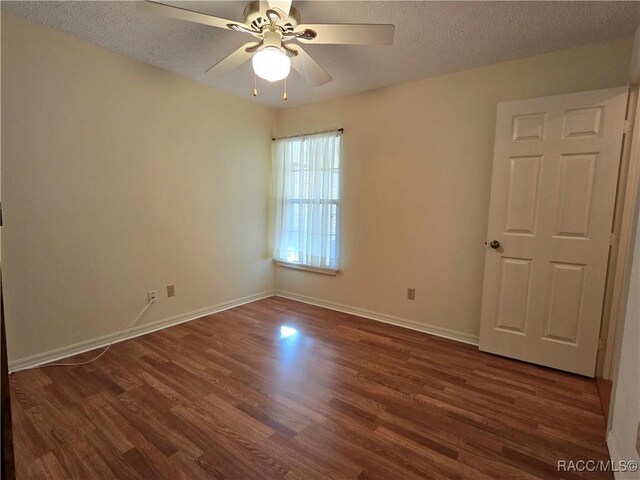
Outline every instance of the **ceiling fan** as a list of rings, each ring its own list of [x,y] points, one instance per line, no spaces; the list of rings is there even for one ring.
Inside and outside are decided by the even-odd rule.
[[[393,43],[395,26],[388,24],[302,24],[300,14],[291,4],[291,0],[261,0],[249,3],[244,9],[244,22],[239,22],[153,1],[136,2],[141,11],[244,33],[254,37],[254,41],[245,44],[210,68],[206,72],[215,75],[220,75],[240,66],[251,58],[255,75],[271,82],[286,79],[292,67],[315,87],[332,81],[332,77],[298,44],[290,42],[296,41],[305,44],[388,45]],[[254,95],[258,94],[254,88]]]

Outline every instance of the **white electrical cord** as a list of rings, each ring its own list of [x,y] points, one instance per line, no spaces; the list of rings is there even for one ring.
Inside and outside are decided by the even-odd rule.
[[[153,301],[149,301],[149,303],[143,308],[135,319],[126,327],[117,334],[114,340],[107,344],[103,351],[95,357],[87,361],[78,363],[51,363],[42,365],[38,365],[30,368],[43,368],[48,367],[71,366],[79,366],[88,364],[95,361],[106,353],[109,349],[111,345],[117,341],[119,337],[123,335],[132,329],[142,317],[153,303],[156,303]]]

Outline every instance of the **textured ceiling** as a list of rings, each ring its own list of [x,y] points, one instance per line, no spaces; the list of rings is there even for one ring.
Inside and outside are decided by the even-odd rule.
[[[109,49],[127,54],[139,60],[264,104],[280,108],[330,98],[555,50],[632,34],[640,18],[640,2],[508,2],[347,1],[294,1],[293,5],[300,11],[303,23],[392,23],[397,27],[393,46],[306,45],[305,49],[333,76],[333,81],[320,87],[313,87],[293,71],[288,80],[289,102],[281,101],[282,83],[271,85],[261,81],[259,97],[252,98],[253,78],[250,62],[219,78],[208,77],[203,71],[252,38],[246,34],[140,13],[132,2],[2,2],[1,9],[33,21],[59,29]],[[245,2],[212,1],[174,2],[167,3],[240,21]]]

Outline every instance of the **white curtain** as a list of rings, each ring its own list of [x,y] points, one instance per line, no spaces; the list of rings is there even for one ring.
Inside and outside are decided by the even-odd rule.
[[[326,269],[339,269],[339,234],[340,188],[340,134],[336,132],[276,140],[274,157],[276,216],[274,258],[280,261]]]

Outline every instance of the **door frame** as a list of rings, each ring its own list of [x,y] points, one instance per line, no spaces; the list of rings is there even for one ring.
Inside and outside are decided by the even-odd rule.
[[[620,319],[624,318],[631,263],[633,228],[633,223],[636,199],[639,193],[640,185],[640,87],[631,85],[629,93],[627,111],[627,123],[629,127],[624,135],[618,184],[612,229],[612,243],[607,270],[607,277],[600,335],[601,343],[596,362],[596,376],[609,380],[614,377],[617,367],[619,344],[617,332],[620,326]]]

